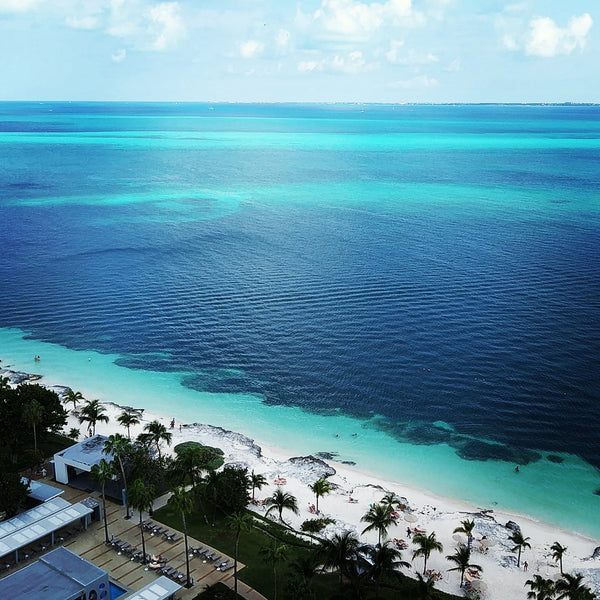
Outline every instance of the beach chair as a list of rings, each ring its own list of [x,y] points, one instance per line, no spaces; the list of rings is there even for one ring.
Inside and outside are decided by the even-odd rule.
[[[180,534],[177,534],[172,537],[173,538],[169,538],[170,543],[175,543],[181,541],[183,538],[184,537]]]
[[[221,567],[220,571],[223,572],[227,571],[233,568],[234,568],[235,564],[233,561],[231,562],[230,562],[226,565],[223,567]]]

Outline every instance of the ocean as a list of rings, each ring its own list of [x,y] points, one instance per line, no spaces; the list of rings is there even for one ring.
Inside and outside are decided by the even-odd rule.
[[[2,364],[43,373],[121,404],[138,404],[182,420],[207,422],[240,431],[298,454],[319,454],[426,488],[485,506],[519,511],[563,527],[600,537],[600,291],[600,106],[434,106],[99,103],[0,103],[0,357]]]

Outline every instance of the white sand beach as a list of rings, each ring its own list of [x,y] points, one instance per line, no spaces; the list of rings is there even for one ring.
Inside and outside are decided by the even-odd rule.
[[[460,573],[447,571],[453,566],[444,556],[453,554],[459,542],[466,542],[466,536],[452,533],[463,519],[473,519],[475,523],[472,562],[482,566],[481,583],[482,597],[494,600],[526,598],[525,581],[537,573],[546,578],[556,578],[560,575],[559,566],[552,558],[550,547],[556,541],[568,548],[563,560],[564,572],[584,574],[586,583],[596,594],[600,594],[600,549],[597,558],[592,558],[595,549],[600,547],[600,541],[551,526],[526,516],[469,504],[465,502],[438,496],[431,491],[419,489],[408,482],[387,480],[352,466],[333,461],[328,462],[312,457],[293,457],[280,448],[266,445],[245,435],[208,424],[188,424],[179,421],[175,412],[165,416],[142,410],[140,424],[131,427],[132,438],[141,433],[148,422],[156,419],[163,423],[173,435],[172,445],[164,450],[169,453],[179,443],[192,440],[223,449],[225,456],[225,464],[238,465],[265,476],[270,484],[257,492],[257,498],[264,499],[275,491],[278,481],[284,490],[297,497],[300,515],[284,512],[285,522],[298,529],[303,521],[316,516],[310,510],[316,499],[309,488],[318,478],[327,474],[334,490],[319,500],[320,516],[329,517],[336,522],[325,529],[325,536],[346,530],[356,530],[364,542],[377,543],[377,532],[361,533],[366,525],[360,520],[372,504],[379,502],[386,493],[391,492],[406,500],[408,507],[388,533],[390,538],[407,542],[402,558],[411,563],[413,546],[407,532],[407,527],[420,529],[428,534],[434,532],[445,548],[443,553],[432,553],[427,567],[441,575],[435,587],[460,596]],[[508,538],[512,532],[504,526],[509,520],[518,523],[524,536],[530,538],[531,549],[523,550],[520,569],[516,567],[517,557]],[[109,423],[97,423],[96,432],[101,434],[126,433],[116,420],[124,406],[100,398],[107,410]],[[76,416],[70,413],[67,429],[74,427],[80,429],[83,438],[86,434],[86,425],[80,425]],[[417,558],[406,572],[412,576],[423,569],[422,558]],[[64,383],[52,382],[41,379],[40,383],[62,393]],[[129,398],[122,404],[139,409],[145,408],[135,399]],[[92,390],[81,390],[86,398],[95,397]],[[260,504],[252,509],[264,513],[266,509]],[[175,428],[169,427],[174,417]]]

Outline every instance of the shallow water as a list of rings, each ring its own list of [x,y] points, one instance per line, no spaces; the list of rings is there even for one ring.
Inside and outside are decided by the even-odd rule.
[[[366,468],[411,480],[418,485],[487,505],[494,502],[597,535],[592,516],[600,506],[599,466],[600,234],[598,107],[414,107],[246,106],[57,104],[43,105],[5,103],[0,105],[0,226],[4,258],[0,264],[0,357],[31,369],[31,356],[41,354],[44,368],[72,386],[95,390],[120,403],[138,402],[187,420],[207,421],[240,430],[298,453],[331,451]],[[565,459],[561,464],[547,460],[548,453]],[[11,327],[30,333],[26,341]],[[61,345],[40,348],[40,340]]]

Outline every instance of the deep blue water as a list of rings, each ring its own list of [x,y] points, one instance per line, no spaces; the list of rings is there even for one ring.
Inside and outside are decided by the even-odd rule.
[[[0,105],[0,326],[23,328],[37,338],[74,348],[124,354],[123,364],[139,369],[193,372],[185,384],[198,390],[247,392],[263,396],[265,403],[295,405],[327,414],[382,415],[378,425],[399,438],[421,443],[449,442],[466,458],[496,457],[521,464],[538,457],[524,449],[575,453],[600,468],[600,168],[600,107],[204,105],[4,103]],[[488,439],[504,446],[465,441],[464,435]],[[457,432],[431,425],[442,420]]]

